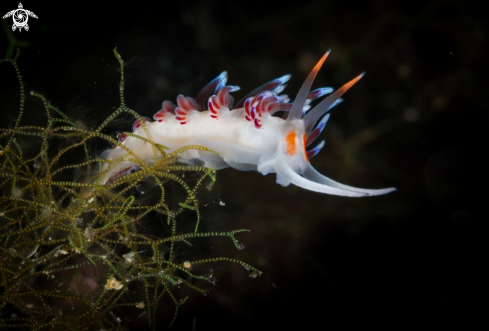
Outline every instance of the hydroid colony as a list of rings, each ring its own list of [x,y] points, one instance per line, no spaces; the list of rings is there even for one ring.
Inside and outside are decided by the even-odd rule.
[[[156,154],[154,162],[149,165],[142,164],[136,172],[125,174],[104,185],[100,181],[110,171],[119,166],[122,160],[107,160],[91,156],[91,144],[104,142],[119,148],[125,148],[121,142],[102,132],[108,123],[122,113],[130,114],[143,123],[141,116],[124,104],[124,72],[123,61],[114,49],[121,68],[120,91],[120,106],[97,129],[89,130],[78,125],[40,95],[30,92],[40,103],[46,114],[46,124],[36,126],[22,126],[26,96],[21,74],[17,64],[19,53],[11,60],[1,60],[2,70],[15,70],[20,90],[20,105],[17,119],[12,127],[0,129],[0,303],[0,327],[41,330],[71,329],[75,330],[100,329],[122,329],[132,316],[145,316],[151,328],[156,329],[156,313],[159,303],[166,300],[173,303],[176,313],[187,297],[181,294],[181,286],[205,294],[209,283],[214,283],[212,263],[223,261],[240,264],[249,271],[252,278],[261,272],[244,262],[225,257],[203,258],[186,256],[184,261],[178,252],[207,237],[225,237],[230,239],[238,250],[243,248],[234,235],[248,230],[241,229],[229,232],[200,232],[199,196],[211,188],[216,179],[214,170],[196,165],[183,165],[176,162],[181,153],[192,150],[212,152],[203,146],[187,145],[168,153],[163,145],[142,139],[153,147]],[[185,210],[195,214],[193,231],[184,231],[180,219]],[[139,158],[132,150],[126,149],[131,159]]]

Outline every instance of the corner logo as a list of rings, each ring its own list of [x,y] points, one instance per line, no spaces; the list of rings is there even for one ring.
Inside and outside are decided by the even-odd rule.
[[[14,31],[18,28],[20,33],[23,27],[27,32],[29,29],[29,27],[27,23],[28,21],[28,17],[30,16],[37,19],[38,17],[32,12],[28,10],[23,9],[23,7],[22,3],[19,3],[18,8],[9,12],[3,16],[3,19],[7,18],[11,16],[12,16],[13,20],[12,31]]]

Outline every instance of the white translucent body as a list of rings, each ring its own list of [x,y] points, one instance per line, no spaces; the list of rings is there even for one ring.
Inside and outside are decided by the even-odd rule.
[[[263,128],[257,129],[252,122],[244,120],[244,108],[231,110],[226,109],[221,111],[219,119],[210,118],[209,111],[193,112],[188,115],[188,123],[181,125],[171,114],[167,114],[162,122],[146,122],[146,131],[142,126],[133,133],[170,148],[164,152],[170,153],[186,145],[199,145],[210,149],[216,153],[191,149],[179,154],[179,161],[190,164],[197,164],[217,170],[230,166],[239,170],[257,170],[265,175],[274,171],[267,165],[275,158],[283,144],[280,137],[284,136],[283,131],[289,129],[303,130],[299,122],[286,123],[283,119],[267,115],[262,118]],[[135,137],[129,136],[121,143],[133,152],[148,165],[154,163],[154,154],[161,155],[152,145]],[[115,160],[127,154],[123,148],[117,148],[104,151],[100,158]],[[135,162],[123,162],[108,173],[104,178],[103,182],[107,181],[111,176],[132,165],[139,165]],[[307,162],[304,157],[294,159],[293,169],[305,169]],[[301,142],[302,154],[304,154],[304,148]]]
[[[200,145],[214,152],[192,149],[179,154],[178,158],[180,162],[193,165],[199,165],[218,170],[229,166],[242,171],[256,170],[264,175],[271,173],[277,173],[277,183],[287,187],[290,183],[311,191],[342,196],[357,197],[380,195],[395,191],[395,187],[377,190],[356,188],[338,183],[318,173],[309,162],[304,145],[306,138],[312,135],[316,123],[339,99],[341,95],[364,75],[360,75],[327,97],[304,116],[303,110],[309,103],[307,97],[316,74],[329,53],[328,51],[313,69],[301,88],[286,120],[273,116],[267,112],[260,112],[261,125],[256,125],[253,121],[245,119],[246,109],[240,108],[231,110],[223,106],[218,109],[218,118],[213,118],[208,110],[204,111],[191,110],[186,115],[185,120],[177,119],[174,114],[167,112],[157,121],[146,121],[144,126],[139,126],[133,134],[169,148],[166,152],[170,153],[188,145]],[[101,179],[102,184],[109,183],[134,168],[152,164],[163,156],[161,152],[151,144],[137,137],[128,136],[121,144],[138,156],[139,160],[134,159],[126,150],[118,146],[102,153],[101,158],[108,160],[120,160]],[[218,78],[224,87],[227,75],[222,73]],[[281,85],[291,76],[283,76]],[[276,88],[276,92],[283,90],[284,84]],[[109,165],[105,164],[103,170],[108,169]],[[328,119],[322,121],[323,126]]]
[[[134,134],[168,147],[167,154],[184,146],[191,145],[199,145],[210,149],[215,152],[192,150],[185,151],[179,155],[179,161],[190,164],[197,164],[217,170],[230,166],[236,169],[245,171],[256,170],[265,175],[269,173],[277,173],[277,183],[286,186],[292,183],[300,187],[317,192],[345,196],[356,197],[385,194],[394,191],[394,188],[375,190],[361,189],[340,184],[318,173],[310,164],[305,155],[305,148],[303,143],[304,125],[303,120],[286,121],[280,118],[265,114],[262,118],[262,128],[258,129],[250,122],[244,120],[244,108],[230,110],[226,109],[221,112],[219,119],[211,118],[208,111],[192,112],[188,117],[188,123],[181,125],[172,114],[167,114],[162,122],[145,122],[146,130],[141,126]],[[162,154],[150,144],[135,137],[129,136],[121,143],[133,152],[146,164],[150,165],[154,163],[155,155],[159,158]],[[141,165],[133,161],[122,161],[102,178],[102,184],[116,174],[134,165]],[[118,147],[104,151],[101,156],[102,159],[116,160],[123,156],[131,158],[124,149]],[[293,156],[287,153],[288,143],[285,136],[294,129],[296,133],[296,151]]]

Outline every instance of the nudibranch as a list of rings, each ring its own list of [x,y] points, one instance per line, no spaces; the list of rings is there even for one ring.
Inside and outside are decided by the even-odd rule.
[[[154,146],[148,140],[168,147],[170,153],[186,145],[200,145],[215,152],[191,149],[179,154],[178,161],[185,164],[204,166],[216,170],[229,167],[244,171],[255,170],[264,174],[277,173],[277,183],[287,187],[290,183],[311,191],[341,196],[356,197],[382,195],[396,190],[395,188],[375,189],[362,189],[341,184],[317,172],[312,166],[309,159],[316,155],[324,146],[324,140],[310,150],[305,150],[318,136],[324,128],[330,116],[328,111],[340,101],[340,97],[363,76],[363,73],[333,92],[333,88],[321,88],[311,91],[311,86],[319,70],[329,54],[329,50],[311,71],[292,104],[287,95],[280,95],[291,75],[286,75],[260,86],[247,95],[233,107],[234,100],[230,93],[239,90],[239,86],[227,86],[227,73],[223,72],[200,91],[195,99],[181,95],[177,97],[177,106],[170,101],[164,101],[160,110],[154,114],[152,122],[149,118],[142,118],[134,123],[132,135],[121,134],[118,141],[148,165],[153,164],[157,159]],[[141,165],[128,155],[127,151],[119,146],[102,152],[101,158],[108,160],[120,160],[101,179],[102,184],[108,184],[125,174],[137,170]],[[310,102],[327,94],[331,94],[311,109]],[[271,115],[280,111],[285,112],[283,118]],[[108,164],[104,164],[103,170],[108,168]]]

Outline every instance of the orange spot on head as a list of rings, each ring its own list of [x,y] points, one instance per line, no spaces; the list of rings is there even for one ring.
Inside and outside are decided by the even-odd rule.
[[[304,155],[306,160],[308,161],[308,158],[306,150],[306,136],[307,135],[303,134],[303,139]]]
[[[287,134],[285,138],[286,146],[286,150],[287,154],[292,155],[294,155],[297,151],[296,140],[297,136],[295,131],[293,130],[288,133]]]

